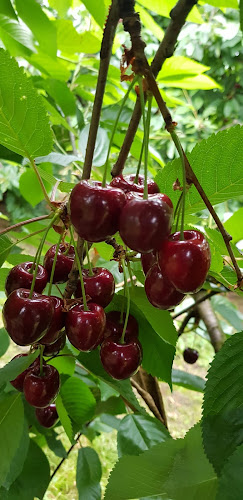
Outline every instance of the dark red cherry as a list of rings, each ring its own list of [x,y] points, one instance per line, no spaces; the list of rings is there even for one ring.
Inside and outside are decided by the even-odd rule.
[[[110,303],[114,295],[115,289],[115,283],[114,278],[111,272],[104,268],[93,268],[93,276],[89,275],[88,269],[83,269],[83,273],[82,271],[84,282],[86,295],[88,295],[94,303],[98,304],[104,308]],[[75,295],[75,297],[81,297],[82,295],[80,282],[79,280]]]
[[[146,276],[145,283],[145,290],[147,297],[149,301],[154,307],[165,310],[171,309],[177,305],[183,300],[184,296],[181,292],[177,291],[171,283],[162,273],[157,263],[151,268],[148,272]]]
[[[170,232],[173,219],[173,206],[171,200],[165,195],[160,193],[149,195],[147,200],[143,199],[141,194],[137,193],[129,193],[127,196],[128,200],[121,213],[120,220],[120,234],[125,244],[133,250],[143,253],[148,253],[159,248],[164,238],[168,237]]]
[[[30,272],[31,268],[32,268],[33,262],[24,262],[13,267],[9,273],[6,280],[5,287],[7,297],[13,291],[20,288],[30,289],[32,283],[33,277],[33,273]],[[42,293],[47,283],[48,279],[48,274],[44,267],[38,264],[38,269],[36,277],[35,285],[34,290],[39,293]]]
[[[22,288],[21,288],[12,292],[7,299],[3,308],[3,319],[5,328],[14,342],[19,345],[29,345],[38,341],[45,335],[50,325],[54,312],[54,307],[51,298],[34,292],[30,300],[29,295],[30,291]]]
[[[143,270],[145,275],[146,275],[153,265],[157,263],[157,252],[153,251],[152,252],[145,254],[141,254],[141,261]]]
[[[195,230],[191,230],[187,231],[184,231],[184,240],[180,240],[180,232],[172,234],[168,239],[163,241],[158,256],[159,265],[162,270],[164,275],[169,279],[176,289],[183,293],[191,293],[195,292],[201,288],[206,278],[210,265],[210,250],[209,245],[203,234]]]
[[[136,373],[141,363],[142,359],[142,348],[140,342],[135,338],[123,344],[119,343],[116,339],[109,337],[104,340],[101,346],[100,352],[100,356],[102,364],[107,373],[112,377],[119,380],[122,380],[130,377]]]
[[[51,356],[55,356],[64,348],[66,341],[66,336],[67,335],[63,334],[53,343],[49,345],[45,345],[44,352],[43,350],[43,355],[47,357]]]
[[[47,345],[51,344],[57,340],[60,335],[60,331],[64,328],[65,324],[65,313],[63,309],[64,305],[63,300],[59,298],[54,296],[50,296],[51,301],[52,300],[54,308],[54,311],[50,325],[46,333],[42,338],[40,343],[43,345]]]
[[[58,420],[59,419],[55,404],[52,404],[44,408],[37,408],[35,411],[36,417],[38,421],[43,427],[50,428],[54,426]]]
[[[35,407],[39,408],[43,408],[49,405],[53,402],[57,395],[59,391],[60,383],[60,379],[59,374],[56,368],[50,365],[43,365],[43,374],[41,377],[39,369],[32,369],[26,376],[24,380],[24,394],[26,399],[29,404]]]
[[[83,180],[73,188],[70,198],[70,213],[71,221],[80,237],[86,240],[96,242],[103,241],[118,231],[119,225],[119,219],[121,210],[125,203],[126,197],[123,191],[109,186],[103,188],[100,182]]]
[[[88,305],[89,310],[84,312],[83,305],[78,305],[69,310],[66,315],[66,332],[69,340],[74,347],[81,351],[89,351],[95,349],[100,344],[103,334],[105,326],[106,318],[103,308],[97,304],[90,302]]]
[[[39,367],[39,362],[40,364],[39,357],[29,366],[29,367],[17,376],[14,380],[10,381],[10,382],[14,388],[21,392],[23,392],[23,387],[25,376],[34,368]],[[20,358],[24,356],[28,356],[27,352],[22,354],[19,354],[15,356],[12,359]]]
[[[130,175],[125,175],[127,176],[120,175],[116,177],[111,181],[110,186],[114,187],[119,188],[125,192],[125,193],[133,191],[134,192],[138,192],[143,193],[144,191],[144,176],[139,174],[137,183],[134,183],[135,175],[136,174],[132,174]],[[148,179],[147,183],[148,189],[148,193],[150,194],[159,193],[160,191],[158,186],[152,179]]]
[[[111,336],[119,341],[123,332],[123,328],[126,314],[124,312],[122,316],[122,322],[121,320],[121,311],[111,311],[106,314],[106,326],[104,332],[104,339]],[[131,315],[129,315],[128,320],[125,336],[125,341],[129,341],[134,338],[138,337],[139,330],[137,320]]]
[[[68,276],[72,268],[75,256],[74,247],[70,245],[66,244],[61,244],[58,251],[53,280],[53,283],[64,283],[68,280]],[[44,258],[44,266],[50,278],[54,259],[56,250],[56,245],[52,245],[47,252]]]
[[[183,353],[184,360],[189,364],[194,364],[197,360],[199,356],[199,354],[197,350],[189,348],[186,348]]]

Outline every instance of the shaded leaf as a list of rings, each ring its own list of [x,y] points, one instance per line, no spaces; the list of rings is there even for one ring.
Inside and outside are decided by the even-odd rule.
[[[205,380],[202,378],[196,375],[181,370],[173,369],[172,372],[172,383],[179,386],[192,390],[199,392],[204,392],[205,384]]]
[[[97,167],[104,165],[107,155],[109,142],[107,132],[103,129],[99,127],[96,139],[94,154],[92,164]],[[89,130],[89,125],[86,125],[82,130],[79,137],[79,148],[84,158],[85,154],[87,145]]]
[[[4,328],[1,328],[0,331],[0,357],[4,355],[6,351],[7,351],[10,344],[10,340],[9,336],[7,332]]]
[[[79,496],[79,500],[101,500],[101,490],[100,483],[102,472],[101,466],[100,462],[99,457],[95,450],[89,447],[84,447],[79,450],[77,463],[76,482],[77,487]]]
[[[83,424],[91,420],[94,413],[96,402],[94,397],[89,388],[83,381],[76,377],[69,377],[64,383],[61,388],[60,392],[63,404],[70,418],[81,428]]]
[[[73,435],[73,431],[71,419],[70,419],[67,411],[63,403],[61,395],[59,394],[55,402],[57,411],[60,421],[63,426],[66,433],[71,443],[72,445],[74,441]]]
[[[218,490],[216,500],[242,500],[243,482],[243,477],[241,472],[243,465],[243,444],[239,445],[234,452],[225,463],[219,478]]]
[[[39,355],[40,353],[39,349],[38,348],[35,352],[27,356],[24,356],[20,358],[17,358],[13,359],[2,368],[0,370],[0,387],[6,383],[7,382],[13,380],[21,373],[30,366]]]
[[[24,422],[24,409],[20,393],[7,394],[0,402],[0,433],[1,449],[0,472],[0,486],[4,483],[10,473],[11,465],[14,458],[20,445],[23,432]]]
[[[149,416],[137,415],[134,414],[125,416],[121,421],[118,431],[117,438],[118,456],[120,457],[124,455],[138,455],[142,452],[149,449],[156,444],[166,441],[171,436],[164,425],[155,418]]]
[[[23,468],[24,462],[26,458],[28,452],[29,444],[29,431],[28,426],[26,421],[24,421],[23,430],[21,438],[17,449],[13,459],[11,462],[9,471],[3,486],[8,489],[20,474]]]

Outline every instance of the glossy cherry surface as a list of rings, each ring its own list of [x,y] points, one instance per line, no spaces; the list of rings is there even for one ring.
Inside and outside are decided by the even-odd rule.
[[[120,321],[121,317],[121,311],[111,311],[106,314],[106,326],[104,332],[104,339],[111,336],[119,341],[123,332],[123,328],[126,314],[124,312],[122,318],[122,322]],[[139,330],[137,320],[131,315],[129,315],[128,320],[125,336],[125,341],[128,341],[134,338],[138,337]]]
[[[158,256],[159,265],[162,271],[175,287],[177,289],[183,293],[191,293],[195,292],[201,288],[206,278],[210,265],[210,250],[209,245],[203,234],[195,230],[188,231],[184,231],[184,240],[180,240],[180,232],[175,233],[162,243]]]
[[[83,180],[73,188],[70,198],[70,213],[71,221],[80,237],[86,240],[96,242],[103,241],[110,236],[114,234],[118,231],[120,213],[126,201],[126,197],[123,191],[109,186],[103,188],[100,182]]]
[[[155,307],[160,309],[167,310],[172,308],[179,304],[183,299],[184,295],[175,288],[171,283],[162,273],[157,263],[151,268],[148,272],[146,276],[145,283],[145,291],[148,299],[151,304]]]
[[[90,302],[88,305],[89,310],[84,312],[83,305],[78,305],[69,310],[66,316],[66,332],[69,340],[74,347],[81,351],[89,351],[95,349],[100,343],[102,339],[106,321],[105,313],[102,307],[97,304]]]
[[[186,363],[190,364],[194,364],[197,360],[199,356],[199,354],[197,350],[190,348],[186,348],[183,353],[183,356]]]
[[[60,384],[60,379],[59,374],[56,368],[50,365],[43,365],[43,374],[41,377],[39,369],[34,369],[30,371],[26,376],[24,380],[24,394],[26,399],[28,403],[34,407],[43,408],[49,405],[53,402],[57,395],[59,390]]]
[[[173,206],[171,200],[165,195],[160,193],[151,195],[150,194],[147,200],[143,199],[141,194],[137,193],[129,193],[127,196],[127,201],[121,213],[120,220],[120,234],[125,244],[133,250],[143,253],[147,253],[160,248],[162,242],[164,238],[168,237],[170,232],[173,219]]]
[[[42,338],[40,344],[45,345],[51,344],[57,340],[60,335],[60,331],[64,328],[65,324],[65,313],[63,310],[64,304],[62,299],[54,296],[50,296],[51,301],[53,302],[54,312],[51,321],[50,325],[46,333]]]
[[[108,269],[102,268],[97,267],[92,269],[93,275],[89,275],[88,269],[83,269],[83,276],[86,295],[90,297],[93,302],[98,304],[104,308],[110,303],[114,295],[115,289],[115,283],[114,278],[112,274]],[[81,297],[82,295],[80,281],[79,282],[75,293],[75,297]]]
[[[37,358],[29,367],[17,376],[14,380],[10,381],[10,382],[14,388],[21,392],[23,392],[23,386],[25,377],[29,371],[30,371],[34,368],[39,366],[39,358]],[[15,356],[12,359],[20,358],[24,356],[28,356],[27,352],[22,354],[19,354]]]
[[[104,340],[101,346],[100,352],[100,356],[102,364],[107,373],[112,377],[116,379],[121,380],[128,378],[135,374],[139,367],[141,363],[142,359],[142,348],[140,342],[135,338],[123,344],[119,343],[116,339],[109,337]]]
[[[119,188],[125,192],[125,193],[133,191],[134,192],[138,192],[143,193],[144,191],[144,176],[140,174],[138,177],[138,181],[135,183],[134,181],[135,177],[135,173],[130,175],[126,175],[126,176],[121,175],[117,176],[111,181],[110,186],[114,187]],[[152,179],[148,179],[147,183],[148,189],[148,193],[150,194],[159,193],[160,191],[158,186]]]
[[[5,328],[14,342],[19,345],[29,345],[38,341],[44,336],[48,329],[54,313],[53,301],[49,297],[33,292],[31,300],[29,297],[29,290],[21,288],[12,292],[7,299],[3,308],[3,319]]]
[[[63,334],[53,343],[49,345],[45,345],[44,352],[43,350],[43,355],[47,357],[56,355],[64,348],[66,341],[66,336],[67,335]]]
[[[75,256],[74,247],[71,245],[65,244],[61,244],[58,251],[53,280],[53,283],[64,283],[68,280],[68,276],[71,270],[74,260]],[[48,274],[50,279],[54,259],[56,250],[56,245],[52,245],[47,252],[44,258],[44,266]]]
[[[58,420],[59,419],[55,404],[52,404],[44,408],[37,408],[35,412],[37,420],[43,427],[50,428],[54,426]]]
[[[24,262],[13,267],[9,273],[6,280],[5,287],[7,297],[13,291],[20,288],[30,289],[32,283],[33,277],[33,273],[30,272],[31,268],[32,268],[33,262]],[[44,267],[38,264],[38,269],[36,277],[35,285],[34,290],[39,293],[42,293],[47,283],[48,279],[48,274]]]
[[[141,261],[143,270],[145,275],[146,275],[153,265],[157,263],[157,252],[153,251],[152,252],[145,254],[141,254]]]

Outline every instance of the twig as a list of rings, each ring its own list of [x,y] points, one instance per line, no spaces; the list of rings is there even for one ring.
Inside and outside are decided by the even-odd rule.
[[[188,312],[188,313],[183,320],[177,332],[178,334],[178,338],[183,333],[187,325],[192,317],[195,317],[195,312],[196,311],[192,310]]]
[[[196,309],[198,313],[203,321],[206,327],[211,340],[211,342],[214,348],[215,352],[219,351],[225,341],[225,336],[223,331],[217,318],[215,313],[209,300],[207,300],[202,303],[198,302]],[[195,295],[200,298],[203,292],[199,292]]]
[[[82,433],[79,433],[76,439],[74,444],[72,445],[71,446],[66,453],[66,456],[62,458],[62,459],[53,472],[50,478],[50,482],[51,482],[53,478],[56,474],[62,465],[63,463],[68,457],[70,453],[76,445],[78,441],[81,436]]]
[[[149,374],[141,367],[137,373],[134,377],[135,377],[135,382],[136,380],[143,389],[150,394],[162,418],[164,424],[167,429],[168,427],[167,418],[163,400],[162,394],[157,378]]]
[[[215,290],[210,290],[212,291],[208,292],[202,296],[192,304],[179,312],[171,316],[173,320],[185,313],[186,313],[192,309],[193,309],[199,304],[204,301],[209,299],[213,296],[217,294],[222,292],[222,290],[217,291]]]
[[[36,222],[40,220],[44,220],[50,217],[51,214],[46,215],[40,216],[34,218],[23,221],[15,224],[6,228],[1,231],[0,230],[0,235],[2,235],[19,227],[29,224],[33,222]]]
[[[41,177],[37,167],[36,168],[35,160],[34,160],[31,158],[29,158],[30,163],[36,175],[40,185],[42,191],[45,199],[47,203],[52,210],[55,208],[53,207],[47,192]]]

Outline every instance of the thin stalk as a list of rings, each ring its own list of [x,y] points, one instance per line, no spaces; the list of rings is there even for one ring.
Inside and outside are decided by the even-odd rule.
[[[6,250],[9,250],[16,245],[17,245],[23,241],[31,237],[41,233],[45,231],[45,228],[42,229],[37,231],[36,231],[18,240],[12,244],[8,247],[7,246]]]
[[[106,160],[104,169],[104,173],[103,177],[102,186],[105,187],[106,183],[108,165],[110,152],[112,146],[113,140],[117,127],[121,113],[128,98],[129,94],[137,80],[138,80],[138,76],[136,76],[130,84],[127,91],[122,100],[121,105],[114,124],[109,144]]]
[[[130,280],[132,287],[135,287],[133,280],[133,277],[130,263],[127,259],[127,266],[129,274]]]
[[[49,218],[51,214],[47,214],[49,215],[45,215],[30,219],[17,223],[4,229],[0,231],[0,236],[19,227],[35,222]]]
[[[144,148],[145,152],[144,157],[144,194],[143,199],[148,199],[147,175],[148,154],[148,144],[146,120],[145,111],[145,103],[143,87],[142,81],[143,83],[143,79],[140,75],[139,82],[139,91],[141,107],[143,119],[144,135],[144,144],[145,142]]]
[[[47,295],[50,296],[51,294],[53,282],[53,279],[56,265],[59,248],[62,240],[63,234],[60,234],[56,247],[56,249],[53,261],[50,278],[49,282],[49,286]]]
[[[40,375],[42,378],[43,374],[43,357],[44,347],[45,347],[44,345],[40,345]]]
[[[129,287],[127,281],[126,273],[125,262],[123,258],[121,261],[123,270],[124,278],[124,285],[127,301],[127,306],[126,315],[124,323],[122,335],[120,341],[123,345],[125,341],[125,335],[127,327],[130,309],[130,294]]]
[[[74,239],[73,231],[72,227],[70,227],[70,231],[71,235],[72,243],[74,247],[75,255],[80,278],[80,282],[81,286],[83,303],[84,311],[89,311],[87,303],[85,290],[82,272],[81,265],[79,257],[76,243]]]
[[[89,250],[87,241],[85,241],[84,244],[85,251],[88,263],[89,272],[89,276],[93,276],[94,274],[92,267],[92,266],[89,255]]]
[[[180,240],[184,240],[184,224],[185,208],[186,188],[186,174],[185,159],[183,151],[178,137],[175,131],[171,131],[170,133],[173,141],[179,154],[181,160],[182,166],[183,187],[182,196],[181,210],[182,210],[181,220],[180,235]]]
[[[133,182],[136,183],[138,183],[138,178],[141,166],[143,154],[144,148],[144,137],[143,139],[140,155],[137,168],[135,177]]]
[[[33,159],[29,158],[31,165],[34,170],[35,173],[37,177],[41,188],[45,199],[48,204],[52,210],[54,209],[44,185],[43,181]]]

